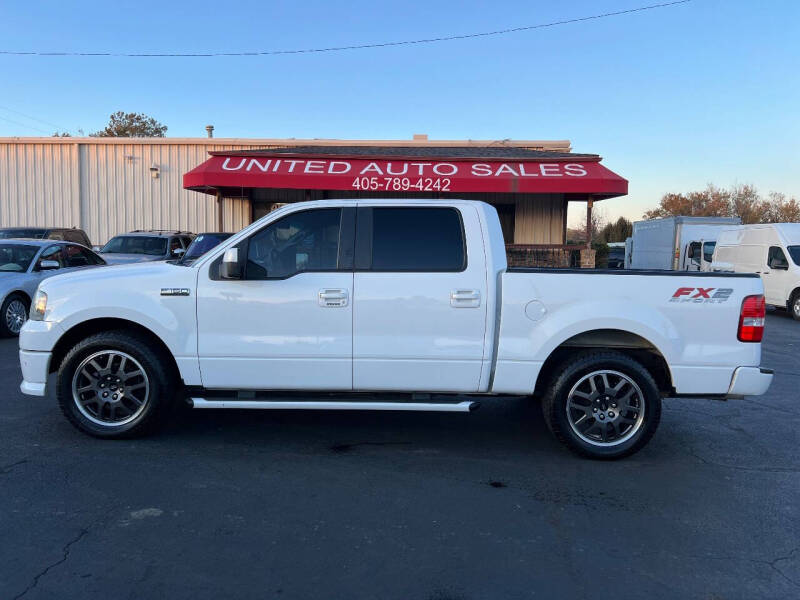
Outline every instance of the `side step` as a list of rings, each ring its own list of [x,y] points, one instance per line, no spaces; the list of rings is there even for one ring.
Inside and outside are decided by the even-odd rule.
[[[361,410],[384,411],[417,411],[440,412],[470,412],[475,410],[479,407],[479,403],[475,401],[445,402],[436,403],[432,402],[392,402],[364,401],[319,401],[287,400],[241,400],[229,398],[221,399],[209,399],[193,397],[188,400],[192,407],[198,409],[255,409],[268,410],[272,409],[315,410]]]

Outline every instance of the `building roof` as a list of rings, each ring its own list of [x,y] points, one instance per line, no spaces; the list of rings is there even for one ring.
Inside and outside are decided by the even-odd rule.
[[[330,156],[354,158],[386,157],[397,158],[479,159],[506,160],[522,159],[527,160],[573,160],[598,161],[602,158],[596,154],[579,154],[568,152],[529,149],[520,147],[496,146],[391,146],[375,145],[353,146],[327,146],[306,145],[280,148],[268,148],[243,150],[213,151],[209,154],[219,156],[270,156],[274,155],[297,156],[309,155],[318,156]]]

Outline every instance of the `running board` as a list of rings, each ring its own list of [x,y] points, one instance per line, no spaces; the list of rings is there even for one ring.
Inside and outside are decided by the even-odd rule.
[[[450,412],[470,412],[475,410],[479,407],[479,403],[474,401],[466,401],[446,403],[406,402],[345,401],[282,401],[264,400],[208,399],[193,397],[188,400],[192,407],[198,409],[252,409],[335,410],[405,411]]]

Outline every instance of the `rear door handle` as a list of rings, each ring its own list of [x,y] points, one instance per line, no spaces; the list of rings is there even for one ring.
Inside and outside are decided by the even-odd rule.
[[[321,289],[318,294],[318,302],[321,307],[345,307],[348,305],[349,295],[348,290],[344,289]]]
[[[480,290],[452,290],[450,296],[450,305],[453,307],[458,308],[479,307],[481,302]]]

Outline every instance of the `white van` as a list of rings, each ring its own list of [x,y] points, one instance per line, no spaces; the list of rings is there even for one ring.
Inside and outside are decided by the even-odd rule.
[[[776,224],[748,225],[723,230],[719,235],[713,257],[714,265],[724,265],[735,272],[760,274],[764,284],[766,303],[777,307],[789,309],[796,320],[800,320],[800,223],[780,223]]]

